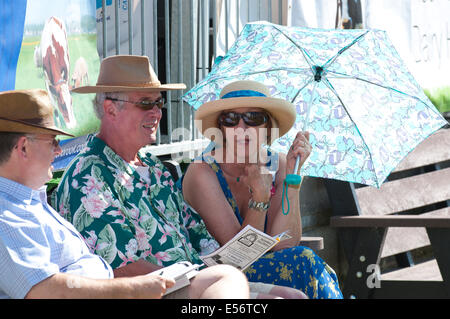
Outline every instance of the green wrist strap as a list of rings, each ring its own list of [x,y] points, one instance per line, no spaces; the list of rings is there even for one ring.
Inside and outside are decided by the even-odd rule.
[[[284,215],[288,215],[289,213],[290,207],[287,189],[287,187],[292,186],[296,186],[300,185],[301,181],[301,176],[296,174],[287,174],[283,184],[282,199],[282,211]],[[287,210],[285,213],[284,203],[284,199],[286,197],[287,206]]]

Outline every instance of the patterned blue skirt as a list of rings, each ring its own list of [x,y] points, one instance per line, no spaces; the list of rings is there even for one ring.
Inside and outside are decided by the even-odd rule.
[[[338,280],[334,270],[323,261],[314,251],[309,248],[301,246],[297,246],[292,248],[288,248],[278,251],[268,253],[264,255],[244,271],[249,281],[285,286],[291,287],[302,291],[311,299],[342,299],[343,295],[339,288]]]

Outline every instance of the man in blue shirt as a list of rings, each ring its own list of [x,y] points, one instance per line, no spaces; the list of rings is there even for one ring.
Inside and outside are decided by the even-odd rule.
[[[53,108],[45,90],[31,90],[11,91],[0,93],[0,298],[159,298],[174,284],[173,280],[154,275],[148,275],[113,279],[113,273],[108,263],[100,257],[91,253],[76,229],[62,218],[47,203],[45,184],[52,176],[51,164],[55,156],[61,152],[56,135],[69,135],[55,127],[53,121]],[[213,267],[200,271],[191,283],[189,297],[225,297],[244,298],[248,297],[248,286],[246,278],[237,270],[227,266],[218,268]]]

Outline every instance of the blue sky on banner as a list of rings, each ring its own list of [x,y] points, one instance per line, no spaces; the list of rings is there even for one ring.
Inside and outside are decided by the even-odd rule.
[[[60,1],[62,0],[55,1],[55,0],[32,0],[28,2],[27,11],[34,13],[27,16],[27,23],[30,24],[37,23],[41,23],[47,18],[49,14],[49,10],[45,10],[45,8],[51,8],[52,15],[57,16],[64,21],[70,21],[72,16],[76,17],[86,15],[95,15],[94,9],[91,4],[93,0]]]
[[[0,91],[14,90],[15,83],[17,63],[20,51],[23,36],[24,24],[26,12],[27,0],[17,0],[13,2],[9,0],[0,0],[0,71]]]

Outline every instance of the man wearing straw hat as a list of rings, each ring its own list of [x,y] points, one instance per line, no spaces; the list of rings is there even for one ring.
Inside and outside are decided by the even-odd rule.
[[[101,122],[99,133],[91,138],[85,150],[79,154],[67,169],[55,194],[54,205],[65,218],[72,222],[86,240],[92,251],[106,259],[113,269],[116,276],[141,275],[180,261],[187,261],[202,265],[199,255],[209,253],[218,248],[218,244],[208,232],[201,217],[186,204],[171,175],[158,158],[142,150],[144,146],[154,143],[164,103],[161,95],[162,91],[185,89],[185,84],[161,84],[146,56],[117,55],[106,58],[102,61],[97,85],[76,88],[72,92],[81,93],[96,93],[94,105],[95,111]],[[297,291],[292,295],[299,295]]]
[[[30,90],[9,91],[0,93],[0,298],[160,298],[166,290],[175,284],[173,280],[153,275],[114,279],[111,267],[102,257],[91,253],[76,229],[47,204],[46,190],[43,185],[52,177],[51,164],[55,156],[61,153],[56,135],[71,135],[54,127],[53,108],[46,91],[38,89]],[[227,273],[207,273],[199,274],[197,283],[193,283],[197,297],[248,296],[248,287],[245,278],[238,270],[230,269]]]

